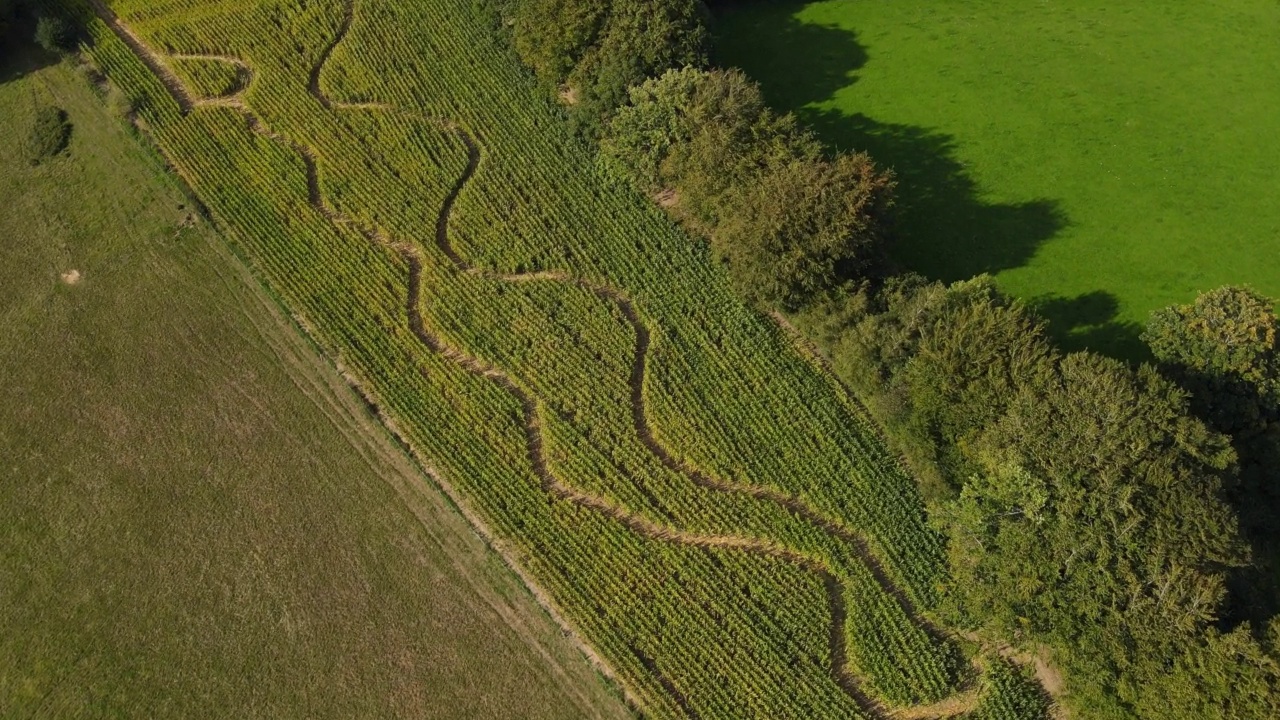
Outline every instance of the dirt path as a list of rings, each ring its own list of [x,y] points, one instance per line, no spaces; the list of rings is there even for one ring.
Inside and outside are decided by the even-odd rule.
[[[196,100],[177,76],[164,62],[159,54],[154,52],[127,26],[120,22],[119,18],[104,0],[87,0],[99,17],[134,53],[162,83],[173,97],[183,114],[190,113],[196,106]]]
[[[862,690],[856,677],[850,673],[844,631],[846,610],[841,582],[828,566],[795,550],[755,538],[693,533],[662,525],[603,499],[576,489],[560,481],[550,468],[544,449],[543,404],[508,373],[448,344],[428,330],[420,313],[423,257],[416,245],[394,241],[376,228],[364,227],[328,204],[321,190],[316,154],[310,147],[270,130],[240,98],[243,92],[215,99],[196,99],[159,56],[119,21],[102,0],[89,0],[104,21],[164,83],[185,114],[201,106],[227,106],[242,114],[250,130],[290,148],[304,161],[309,204],[332,223],[358,231],[370,241],[398,252],[409,267],[407,310],[409,327],[424,347],[499,385],[519,401],[531,464],[545,492],[557,498],[596,511],[648,538],[696,547],[733,550],[791,564],[817,575],[825,588],[831,619],[829,638],[833,679],[870,716],[880,718],[950,717],[973,708],[974,702],[956,695],[935,706],[908,708],[892,714]],[[651,335],[632,301],[617,289],[555,271],[503,275],[474,267],[455,251],[449,237],[449,227],[455,203],[479,167],[483,155],[470,133],[453,121],[417,116],[457,135],[468,151],[468,165],[443,202],[436,224],[436,244],[460,273],[511,282],[551,281],[575,284],[614,304],[632,326],[637,338],[630,383],[635,430],[642,443],[668,469],[682,474],[701,487],[725,493],[740,493],[778,504],[829,533],[849,541],[882,587],[900,603],[909,616],[936,633],[914,610],[860,535],[807,506],[803,501],[768,488],[733,483],[710,476],[676,459],[656,439],[645,412],[644,383]],[[319,57],[309,76],[309,92],[328,110],[376,110],[412,113],[377,103],[340,103],[325,95],[319,85],[324,66],[353,25],[354,1],[347,3],[338,31]],[[506,559],[562,627],[574,631],[556,604],[507,555]],[[574,638],[595,664],[625,687],[625,683],[575,631]],[[467,506],[440,472],[430,473],[461,509]],[[252,75],[252,71],[242,60],[220,55],[188,55],[183,57],[233,62]],[[478,517],[464,510],[464,514],[487,539],[495,537]],[[671,696],[692,717],[694,713],[677,691]],[[633,689],[626,688],[633,702],[639,699]]]
[[[231,65],[237,69],[238,84],[231,92],[217,97],[194,99],[195,106],[227,106],[236,107],[244,105],[243,99],[254,79],[254,70],[246,61],[234,56],[221,54],[197,53],[176,53],[168,56],[173,59],[218,62]]]

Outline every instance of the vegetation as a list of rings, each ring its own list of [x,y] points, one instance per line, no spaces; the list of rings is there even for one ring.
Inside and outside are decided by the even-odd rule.
[[[71,138],[72,126],[66,111],[57,107],[47,105],[38,108],[33,115],[26,145],[26,154],[30,163],[34,165],[57,155],[66,149]]]
[[[727,264],[739,293],[748,298],[794,311],[818,294],[880,269],[894,182],[889,174],[881,173],[864,153],[826,158],[816,140],[798,128],[792,116],[777,116],[765,106],[757,86],[737,71],[705,71],[688,68],[668,72],[631,90],[630,102],[609,121],[600,145],[600,162],[605,175],[620,179],[647,193],[672,192],[675,213],[710,238],[713,253]]]
[[[511,24],[514,45],[521,57],[546,82],[565,85],[572,99],[571,117],[579,133],[593,139],[600,131],[600,122],[626,100],[628,88],[667,69],[702,65],[707,61],[708,39],[702,2],[696,0],[489,0],[505,24]]]
[[[1190,393],[1192,407],[1212,428],[1230,436],[1240,461],[1240,480],[1227,491],[1240,513],[1243,531],[1254,548],[1252,568],[1235,580],[1233,604],[1236,617],[1262,623],[1280,611],[1280,584],[1277,569],[1280,558],[1280,536],[1273,521],[1280,509],[1280,492],[1275,483],[1275,468],[1280,467],[1280,355],[1277,336],[1280,323],[1274,311],[1275,301],[1246,288],[1228,286],[1200,295],[1192,304],[1169,307],[1153,313],[1143,337],[1164,372]]]
[[[926,521],[918,492],[856,405],[777,327],[732,296],[728,277],[641,197],[602,186],[587,151],[558,124],[559,114],[469,0],[281,5],[122,2],[111,5],[122,18],[90,22],[93,58],[135,99],[139,118],[264,279],[395,426],[532,574],[652,715],[659,717],[876,717],[878,704],[901,707],[947,698],[961,681],[963,658],[927,618],[943,578],[944,546]],[[248,64],[253,81],[237,98],[201,98],[169,67],[171,57],[213,53]]]
[[[1226,586],[1250,561],[1245,541],[1258,533],[1247,517],[1242,537],[1232,504],[1253,505],[1256,519],[1273,515],[1265,480],[1276,448],[1267,432],[1276,405],[1265,389],[1275,342],[1270,301],[1254,296],[1209,297],[1197,312],[1172,310],[1154,319],[1150,338],[1167,371],[1191,390],[1194,400],[1149,365],[1136,369],[1092,355],[1063,355],[1048,341],[1039,315],[1001,293],[988,276],[948,286],[914,276],[882,277],[883,265],[870,261],[883,246],[891,180],[879,180],[865,155],[824,158],[817,141],[791,117],[769,111],[754,83],[738,72],[687,68],[644,81],[606,124],[598,160],[605,175],[658,198],[676,218],[710,238],[714,254],[727,261],[739,294],[800,315],[801,326],[827,349],[837,371],[869,401],[924,480],[936,526],[948,537],[948,578],[940,611],[959,625],[982,626],[999,637],[1047,643],[1069,675],[1072,706],[1092,717],[1259,717],[1273,715],[1280,697],[1280,677],[1267,645],[1251,637],[1249,625],[1223,635],[1216,625],[1225,611]],[[767,28],[797,50],[825,61],[820,33],[775,20]],[[922,213],[913,203],[942,194],[908,182],[905,223],[938,224],[939,213]],[[834,173],[804,171],[825,164],[836,168],[852,156],[856,182],[831,182]],[[857,136],[862,147],[894,149],[888,133],[873,129]],[[952,169],[944,180],[962,191],[977,188],[964,172]],[[1054,321],[1072,313],[1064,303],[1037,303]],[[1219,683],[1234,674],[1246,679],[1235,699]],[[1259,477],[1238,485],[1238,453]],[[792,93],[804,93],[809,83],[790,72],[784,81]],[[1245,588],[1265,598],[1276,584],[1245,581]],[[789,50],[761,54],[757,43],[750,56],[774,61]],[[814,73],[811,83],[831,83],[837,73]],[[1168,692],[1170,677],[1195,691]],[[904,167],[907,180],[919,180],[922,167]],[[807,118],[829,126],[832,117],[808,112]],[[814,14],[849,5],[819,3]],[[984,220],[983,232],[1009,230]],[[962,249],[950,241],[941,259]],[[1048,213],[1050,231],[1057,231],[1058,216]]]
[[[57,53],[69,51],[75,47],[76,39],[76,33],[73,25],[61,16],[41,13],[36,22],[34,38],[37,44],[47,51]]]
[[[738,73],[683,68],[643,82],[645,74],[674,68],[696,34],[687,14],[613,4],[604,9],[515,0],[497,5],[519,54],[543,73],[541,85],[517,70],[486,16],[462,0],[249,10],[197,11],[193,0],[156,9],[137,0],[119,2],[126,22],[93,23],[95,58],[135,96],[139,113],[173,163],[236,236],[263,276],[400,430],[515,551],[651,713],[660,716],[863,717],[949,698],[964,675],[959,650],[934,628],[938,618],[1010,641],[1046,644],[1068,677],[1067,704],[1088,718],[1263,718],[1280,713],[1279,625],[1221,625],[1228,580],[1251,559],[1230,501],[1240,467],[1232,438],[1196,417],[1193,397],[1155,369],[1054,348],[1038,315],[1000,292],[990,276],[949,284],[887,274],[880,261],[893,182],[863,155],[827,156],[795,119],[768,111],[757,88]],[[732,297],[731,289],[786,311],[825,349],[837,374],[864,395],[926,483],[932,525],[916,490],[860,409],[784,331]],[[599,175],[661,197],[673,215],[711,240],[709,254],[675,230],[639,195],[602,186],[584,147],[559,128],[544,86],[567,79],[585,117],[604,120]],[[203,98],[169,68],[175,59],[212,50],[252,68],[250,87],[233,97]],[[1007,666],[991,665],[977,715],[1040,718],[1045,708]],[[1153,341],[1170,368],[1234,354],[1172,351]],[[564,22],[540,44],[534,30],[549,17]],[[1176,343],[1180,314],[1158,331]]]
[[[879,292],[812,306],[799,319],[830,350],[838,372],[868,397],[916,466],[931,480],[935,521],[949,538],[950,585],[943,597],[944,613],[961,625],[982,625],[1000,636],[1048,643],[1068,677],[1071,705],[1088,717],[1268,717],[1280,709],[1280,675],[1267,645],[1252,639],[1247,625],[1226,636],[1218,631],[1229,573],[1249,561],[1229,499],[1238,467],[1229,438],[1210,429],[1194,416],[1186,394],[1147,365],[1137,369],[1091,354],[1060,355],[1046,339],[1038,319],[1017,302],[1002,296],[988,277],[945,286],[907,277],[890,282]],[[1214,683],[1232,675],[1246,678],[1237,697]],[[1175,668],[1180,682],[1204,691],[1169,693],[1166,684]]]
[[[622,718],[630,715],[519,582],[379,424],[198,214],[151,149],[139,143],[68,64],[57,63],[0,84],[0,239],[0,317],[6,330],[0,350],[0,655],[0,717],[348,717]],[[56,98],[78,128],[65,157],[33,168],[21,148],[36,108]],[[14,64],[41,57],[29,43],[10,48]]]
[[[1230,283],[1247,283],[1268,295],[1280,298],[1280,253],[1274,252],[1280,211],[1272,190],[1280,184],[1280,133],[1259,132],[1280,118],[1280,98],[1273,81],[1280,54],[1274,30],[1280,23],[1280,5],[1270,0],[1235,0],[1209,5],[1188,0],[1121,8],[1104,0],[1046,4],[993,0],[970,2],[825,0],[818,2],[724,2],[715,17],[715,62],[738,67],[762,84],[765,96],[779,112],[793,111],[830,146],[867,152],[898,178],[898,225],[892,255],[903,267],[949,283],[988,272],[1004,292],[1037,305],[1059,345],[1136,360],[1149,358],[1138,336],[1149,313],[1168,304],[1189,302],[1199,291]]]
[[[1032,720],[1049,717],[1051,705],[1039,684],[1027,676],[1013,663],[1004,659],[989,660],[989,668],[985,678],[983,700],[972,716],[972,720]]]

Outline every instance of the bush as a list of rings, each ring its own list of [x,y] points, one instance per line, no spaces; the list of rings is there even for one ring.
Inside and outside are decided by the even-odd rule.
[[[55,15],[42,15],[37,21],[34,38],[38,45],[49,52],[60,53],[67,52],[74,49],[77,41],[77,34],[73,25],[63,18]]]
[[[884,220],[892,203],[892,176],[879,172],[866,154],[840,155],[836,159],[810,158],[789,160],[766,169],[756,180],[732,190],[724,218],[710,236],[713,253],[728,265],[732,278],[740,293],[751,300],[793,311],[848,279],[866,276],[881,263],[886,232]]]
[[[28,141],[27,153],[33,166],[64,151],[68,146],[72,130],[72,126],[66,112],[60,108],[49,106],[43,106],[36,111],[34,120]]]
[[[696,0],[481,0],[511,31],[512,42],[523,62],[533,68],[539,79],[549,86],[568,84],[576,100],[569,113],[576,131],[586,138],[597,139],[604,121],[626,100],[628,88],[666,70],[689,65],[700,66],[707,62],[709,41],[704,6]]]
[[[710,238],[714,254],[727,264],[740,292],[751,299],[793,310],[846,281],[875,273],[882,259],[894,186],[892,175],[879,171],[865,153],[824,157],[820,144],[789,115],[779,116],[766,107],[758,86],[739,71],[708,71],[686,68],[669,71],[630,90],[630,101],[608,122],[600,144],[600,166],[606,175],[648,193],[671,189],[678,200],[672,211],[693,230]]]
[[[1243,527],[1255,550],[1254,568],[1236,578],[1235,615],[1262,621],[1280,610],[1280,536],[1274,519],[1280,511],[1280,485],[1276,481],[1276,468],[1280,466],[1280,320],[1274,312],[1274,301],[1248,289],[1228,286],[1201,294],[1192,304],[1168,307],[1153,313],[1143,336],[1164,373],[1190,393],[1194,411],[1214,429],[1230,435],[1241,462],[1240,481],[1230,494],[1241,514]]]

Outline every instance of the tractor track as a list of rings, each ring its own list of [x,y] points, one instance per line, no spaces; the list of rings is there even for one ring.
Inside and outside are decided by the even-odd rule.
[[[310,147],[271,130],[242,99],[254,77],[253,69],[239,57],[214,54],[180,54],[175,58],[212,60],[233,63],[246,74],[247,81],[234,93],[216,98],[197,98],[157,53],[120,21],[103,0],[88,0],[99,16],[164,84],[185,116],[203,106],[231,109],[243,117],[249,130],[292,149],[300,158],[305,169],[308,204],[335,226],[351,228],[371,242],[397,252],[408,267],[407,315],[410,329],[424,347],[506,390],[520,405],[530,462],[543,490],[551,496],[594,511],[647,538],[701,548],[731,550],[791,564],[817,576],[824,588],[831,617],[829,637],[832,680],[872,718],[944,718],[971,710],[977,699],[956,703],[957,695],[929,706],[920,705],[891,711],[863,691],[858,680],[850,671],[844,628],[847,612],[841,580],[828,566],[798,551],[760,539],[724,534],[701,534],[665,526],[602,498],[573,488],[557,479],[546,456],[541,410],[546,405],[506,372],[447,343],[428,329],[421,314],[424,256],[415,244],[395,241],[377,228],[364,226],[328,204],[321,189],[318,156]],[[346,103],[330,99],[319,86],[324,67],[351,28],[355,19],[354,0],[347,0],[338,30],[320,54],[308,77],[308,93],[328,111],[368,110],[403,113],[454,133],[467,150],[468,164],[444,200],[435,227],[435,244],[461,274],[514,283],[549,281],[576,285],[615,305],[636,333],[636,346],[629,383],[635,432],[643,445],[669,470],[683,475],[698,486],[718,492],[737,493],[776,504],[851,545],[881,587],[902,606],[907,615],[936,637],[944,635],[914,610],[908,597],[892,580],[863,537],[813,509],[799,499],[773,489],[715,478],[674,457],[656,438],[645,411],[644,389],[651,334],[633,302],[620,290],[560,271],[502,273],[475,267],[456,251],[448,235],[454,206],[481,164],[482,151],[469,132],[455,121],[418,114],[380,103]],[[679,693],[673,693],[672,700],[692,718],[697,715]],[[672,686],[667,678],[658,677],[663,687]]]

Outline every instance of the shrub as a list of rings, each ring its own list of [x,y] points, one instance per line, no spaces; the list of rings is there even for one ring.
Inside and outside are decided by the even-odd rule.
[[[766,107],[758,86],[739,71],[708,71],[686,68],[669,71],[630,90],[630,101],[607,124],[600,146],[600,166],[606,175],[648,193],[671,189],[679,200],[672,211],[694,230],[710,238],[714,254],[727,264],[740,292],[751,299],[793,310],[846,281],[873,274],[882,259],[894,186],[892,175],[878,170],[865,153],[824,157],[820,144],[789,115],[779,116]]]
[[[38,45],[49,52],[61,53],[73,50],[77,41],[77,34],[73,25],[63,18],[55,15],[42,15],[37,21],[34,38]]]
[[[523,61],[548,85],[569,84],[576,99],[569,115],[578,133],[593,140],[598,137],[604,120],[626,101],[628,88],[666,70],[689,65],[701,66],[707,62],[709,38],[705,23],[705,8],[696,0],[483,0],[502,23],[510,26],[513,45]]]
[[[746,298],[792,311],[849,278],[863,277],[880,264],[886,232],[884,219],[892,202],[893,178],[878,171],[867,155],[841,155],[833,160],[810,158],[788,160],[767,169],[754,181],[733,189],[724,218],[710,236],[713,253],[728,265],[734,283]]]
[[[29,135],[27,153],[33,165],[38,164],[62,152],[68,146],[72,130],[72,126],[66,112],[60,108],[49,106],[42,106],[36,112],[31,131]]]

